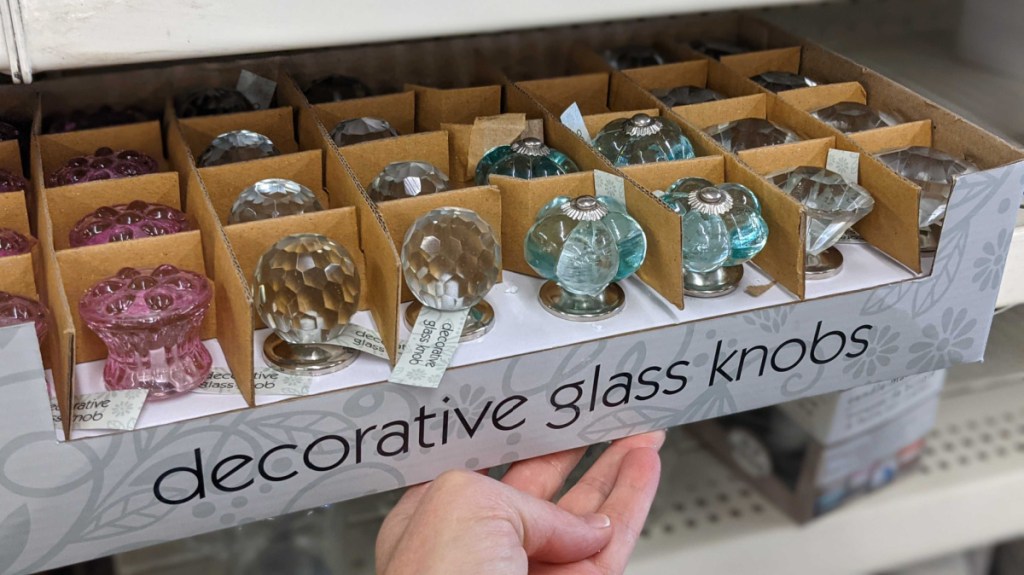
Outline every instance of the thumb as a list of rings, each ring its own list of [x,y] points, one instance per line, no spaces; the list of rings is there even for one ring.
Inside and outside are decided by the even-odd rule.
[[[601,551],[611,540],[613,533],[610,518],[606,515],[596,513],[579,516],[571,513],[546,500],[537,499],[512,489],[516,493],[516,497],[510,498],[514,513],[519,522],[520,538],[525,551],[530,560],[551,563],[568,563],[583,560]]]

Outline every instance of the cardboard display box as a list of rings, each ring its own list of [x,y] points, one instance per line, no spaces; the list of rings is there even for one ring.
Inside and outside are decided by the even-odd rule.
[[[56,442],[32,329],[27,325],[1,331],[0,365],[27,365],[3,383],[12,409],[2,417],[0,459],[6,461],[0,486],[1,548],[12,572],[37,570],[160,540],[172,539],[426,480],[451,467],[480,468],[631,434],[709,418],[982,359],[997,285],[980,280],[1001,273],[998,237],[1013,225],[1012,202],[1018,201],[1024,154],[879,75],[763,23],[739,17],[713,24],[701,17],[682,27],[677,20],[584,27],[563,37],[551,31],[480,38],[480,57],[502,70],[522,55],[552,50],[537,72],[564,90],[545,96],[506,81],[503,104],[495,110],[493,88],[478,91],[474,116],[445,122],[468,124],[481,114],[512,113],[543,121],[544,141],[573,157],[584,171],[618,172],[557,119],[567,95],[577,102],[587,95],[559,74],[592,73],[593,59],[580,70],[564,66],[573,44],[611,29],[652,38],[681,46],[705,29],[716,38],[743,37],[754,48],[801,46],[801,66],[829,82],[856,82],[909,120],[930,120],[936,142],[977,161],[984,170],[957,180],[931,273],[918,274],[872,246],[842,245],[847,267],[836,278],[773,290],[792,269],[750,265],[740,290],[724,299],[682,301],[681,220],[658,200],[653,189],[677,174],[702,173],[751,184],[760,195],[776,193],[753,166],[755,155],[725,156],[692,121],[661,104],[632,77],[606,70],[584,80],[608,87],[593,103],[594,113],[653,109],[680,126],[703,158],[621,176],[627,206],[650,235],[648,264],[624,283],[626,310],[605,322],[570,323],[546,313],[535,301],[541,280],[509,269],[488,296],[499,320],[484,338],[461,346],[439,390],[416,389],[387,384],[388,362],[375,359],[351,367],[332,385],[315,384],[307,398],[266,397],[257,393],[254,380],[262,361],[245,260],[274,233],[323,225],[351,243],[337,227],[358,218],[359,243],[366,256],[367,305],[394,313],[392,350],[401,336],[397,235],[417,201],[397,201],[394,208],[370,204],[364,189],[375,162],[411,140],[450,165],[451,151],[445,132],[427,132],[342,149],[322,140],[325,185],[332,209],[329,223],[282,219],[242,239],[246,226],[223,226],[223,196],[214,204],[216,173],[194,170],[192,145],[169,146],[170,159],[190,200],[186,206],[201,228],[169,244],[167,252],[207,271],[211,252],[217,300],[213,322],[225,359],[242,393],[225,399],[184,398],[177,411],[142,417],[136,430]],[[160,77],[172,94],[177,79],[203,78],[207,85],[224,85],[242,67],[300,68],[312,74],[392,63],[396,72],[419,67],[426,72],[401,77],[436,86],[472,86],[479,63],[468,40],[429,42],[292,55],[267,60],[176,65],[160,71],[129,71],[61,85],[95,90]],[[75,250],[56,250],[49,208],[39,215],[42,273],[56,309],[54,383],[65,411],[70,400],[76,348],[88,351],[70,310],[75,281],[137,254],[162,238]],[[549,184],[539,180],[460,190],[500,205],[500,230],[535,215],[509,199],[517,194],[534,202]],[[297,85],[278,82],[279,108],[262,112],[290,124],[295,108],[301,117],[314,118],[307,103],[296,101]],[[804,110],[764,93],[765,105],[815,126]],[[835,148],[861,153],[861,178],[867,152],[856,140],[823,132]],[[559,180],[586,190],[597,181],[591,173]],[[447,81],[425,62],[446,62]],[[780,253],[800,253],[792,239]],[[506,237],[505,253],[522,248]],[[935,345],[941,338],[955,341],[948,349]],[[778,232],[776,238],[800,238],[800,234]],[[319,120],[312,127],[324,137],[326,129]],[[964,265],[987,272],[966,275]],[[189,123],[194,128],[223,117]]]

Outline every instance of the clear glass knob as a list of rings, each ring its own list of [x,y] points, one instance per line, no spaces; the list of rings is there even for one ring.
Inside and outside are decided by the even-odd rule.
[[[449,178],[444,172],[427,162],[411,161],[389,163],[372,182],[368,193],[373,201],[380,202],[447,191],[449,187]]]
[[[335,125],[330,134],[332,139],[338,147],[382,139],[399,135],[398,131],[393,128],[387,120],[371,117],[361,117],[344,120]]]
[[[769,71],[751,77],[752,80],[772,92],[780,92],[800,88],[817,86],[819,83],[806,76],[783,71]]]
[[[898,124],[903,122],[897,115],[876,110],[864,104],[853,102],[840,102],[815,111],[812,115],[821,121],[844,133],[854,133]]]
[[[303,185],[288,179],[269,178],[261,180],[246,188],[239,194],[232,207],[228,223],[233,224],[321,211],[323,207],[313,191]]]
[[[267,136],[248,130],[237,130],[222,134],[213,139],[210,144],[197,161],[198,167],[209,167],[276,156],[282,153]]]
[[[707,128],[706,132],[717,142],[730,152],[735,153],[745,150],[800,141],[801,139],[797,134],[770,121],[760,118],[746,118]]]

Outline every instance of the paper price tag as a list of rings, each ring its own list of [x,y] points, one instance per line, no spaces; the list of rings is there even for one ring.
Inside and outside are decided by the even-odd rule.
[[[330,343],[355,350],[365,352],[376,357],[388,360],[389,358],[380,335],[372,329],[350,323],[346,325],[341,335],[330,342]]]
[[[470,309],[453,312],[447,312],[425,307],[420,312],[410,336],[388,380],[393,383],[420,387],[437,388],[457,349],[462,331]]]
[[[75,396],[72,401],[72,429],[87,430],[133,430],[136,424],[148,394],[148,390],[141,389],[111,391]],[[54,424],[59,426],[62,422],[62,418],[55,398],[51,398],[51,412]]]
[[[826,168],[841,175],[848,182],[854,184],[858,184],[860,153],[852,152],[834,149],[829,149],[828,154]]]
[[[276,88],[276,82],[247,70],[242,70],[235,88],[240,92],[253,104],[256,109],[263,110],[270,108]]]
[[[581,111],[576,103],[574,102],[561,114],[560,119],[562,123],[576,133],[589,144],[592,141],[583,119]]]
[[[624,184],[624,179],[616,175],[602,171],[596,170],[594,173],[595,189],[598,197],[604,197],[614,199],[624,207],[626,206],[626,200]]]
[[[268,367],[257,370],[254,374],[254,386],[256,395],[278,395],[301,396],[307,395],[314,378],[285,374]],[[220,395],[228,395],[240,393],[235,379],[229,369],[222,367],[215,367],[202,385],[191,391],[194,393]]]

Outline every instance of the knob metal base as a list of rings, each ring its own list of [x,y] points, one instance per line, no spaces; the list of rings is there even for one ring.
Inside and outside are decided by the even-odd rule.
[[[919,249],[921,254],[934,254],[938,246],[942,227],[936,224],[932,224],[926,228],[919,229],[919,239],[920,245]]]
[[[460,337],[460,343],[479,339],[488,333],[494,324],[495,315],[493,307],[486,300],[482,300],[471,308]],[[406,308],[404,315],[406,325],[411,329],[424,305],[417,300],[413,300]]]
[[[285,374],[303,376],[317,376],[332,373],[343,369],[353,363],[361,355],[359,351],[339,346],[327,344],[292,344],[282,340],[276,333],[270,335],[264,343],[263,350],[265,359],[270,367]]]
[[[816,255],[807,254],[805,260],[805,271],[806,279],[811,280],[826,279],[834,276],[840,272],[842,268],[844,259],[842,254],[836,247],[831,247]]]
[[[562,319],[584,322],[601,320],[613,316],[621,311],[625,302],[625,295],[623,289],[616,283],[609,284],[602,293],[595,296],[587,296],[569,293],[564,290],[554,282],[549,280],[542,285],[539,292],[539,300],[545,310]]]
[[[722,267],[707,273],[684,271],[684,295],[700,298],[711,298],[723,296],[734,292],[743,276],[743,265]]]

